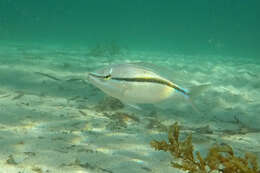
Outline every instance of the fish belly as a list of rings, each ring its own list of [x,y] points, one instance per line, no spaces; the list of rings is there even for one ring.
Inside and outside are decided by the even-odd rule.
[[[173,88],[160,84],[142,83],[138,82],[134,82],[132,83],[122,91],[120,100],[126,101],[130,103],[154,103],[159,102],[168,98],[171,96],[174,90]]]

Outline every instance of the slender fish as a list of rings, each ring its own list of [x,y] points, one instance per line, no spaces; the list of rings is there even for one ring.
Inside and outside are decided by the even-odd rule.
[[[103,68],[96,71],[88,74],[88,78],[89,82],[107,94],[129,104],[150,103],[156,103],[164,100],[170,97],[176,93],[180,93],[188,98],[189,96],[189,91],[181,87],[169,80],[161,76],[155,72],[151,69],[141,65],[131,64],[119,64]]]

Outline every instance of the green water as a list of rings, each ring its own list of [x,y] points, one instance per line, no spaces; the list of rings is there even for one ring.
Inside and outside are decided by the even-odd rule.
[[[126,47],[137,49],[151,49],[171,51],[194,54],[213,53],[241,56],[259,56],[260,25],[258,21],[260,17],[260,2],[256,0],[245,1],[241,0],[221,0],[217,1],[205,0],[187,0],[183,1],[169,0],[160,1],[154,0],[147,1],[143,0],[124,1],[118,0],[107,1],[97,0],[79,0],[76,2],[65,0],[61,2],[52,0],[40,1],[29,0],[25,2],[12,0],[1,0],[0,5],[0,40],[24,41],[49,42],[75,44],[93,44],[103,42],[115,41]]]
[[[175,160],[170,153],[154,150],[149,143],[153,140],[168,140],[167,130],[176,121],[181,125],[180,134],[181,141],[191,133],[194,152],[199,151],[204,158],[210,147],[218,144],[231,146],[236,156],[243,157],[246,152],[252,152],[260,159],[260,58],[260,21],[260,0],[186,0],[182,1],[170,0],[102,0],[65,0],[61,1],[49,0],[40,1],[32,0],[0,0],[0,173],[150,173],[184,173],[185,171],[173,168],[170,163]],[[110,97],[88,81],[88,73],[113,64],[129,63],[130,62],[157,65],[159,74],[166,72],[164,78],[189,91],[206,84],[207,88],[192,98],[187,100],[181,94],[169,98],[165,103],[130,105]],[[149,80],[155,85],[166,84],[158,80]],[[107,77],[105,81],[111,79],[109,74],[102,74]]]

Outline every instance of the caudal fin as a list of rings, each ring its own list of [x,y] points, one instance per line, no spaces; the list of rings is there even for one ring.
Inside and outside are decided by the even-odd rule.
[[[201,84],[203,85],[194,86],[189,89],[188,96],[190,99],[193,99],[200,95],[203,91],[207,90],[211,85],[212,84]]]
[[[211,84],[204,84],[202,85],[194,86],[190,88],[186,96],[185,97],[189,102],[191,105],[193,109],[194,110],[199,114],[204,115],[197,107],[194,103],[193,100],[196,99],[197,95],[198,96],[204,91],[209,88]]]

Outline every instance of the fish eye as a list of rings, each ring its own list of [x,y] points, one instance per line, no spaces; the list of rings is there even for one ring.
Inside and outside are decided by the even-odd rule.
[[[111,68],[108,75],[104,76],[105,81],[106,80],[108,80],[113,76],[111,74],[113,69]]]
[[[111,74],[109,74],[103,77],[105,78],[103,79],[108,80],[112,77]]]

